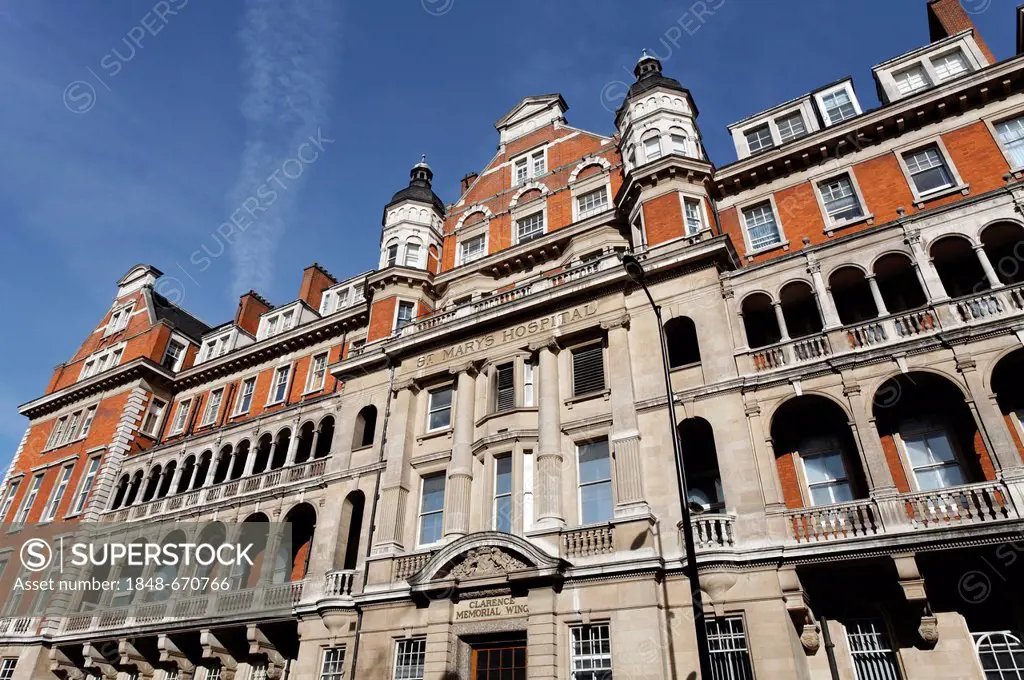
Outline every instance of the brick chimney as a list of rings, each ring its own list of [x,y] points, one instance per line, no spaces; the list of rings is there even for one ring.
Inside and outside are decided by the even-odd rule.
[[[974,37],[979,47],[991,64],[996,63],[997,60],[978,31],[970,15],[965,9],[961,0],[929,0],[927,5],[929,26],[930,40],[934,42],[969,28],[974,30]]]
[[[461,180],[461,194],[465,194],[479,175],[475,172],[470,172],[464,176]]]
[[[254,291],[251,290],[240,297],[240,301],[235,316],[235,324],[255,337],[257,333],[261,316],[272,308],[271,304]]]
[[[304,269],[299,294],[299,298],[306,302],[312,309],[319,310],[323,291],[337,283],[337,279],[316,262]]]

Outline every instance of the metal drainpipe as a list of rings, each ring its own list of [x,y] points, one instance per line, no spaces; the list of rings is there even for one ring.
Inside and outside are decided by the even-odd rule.
[[[834,647],[828,627],[828,620],[824,617],[819,617],[826,654],[829,665],[832,680],[840,680],[840,677],[834,651]]]
[[[376,476],[370,520],[363,566],[362,583],[365,587],[368,574],[369,558],[372,552],[373,538],[376,526],[376,515],[380,492],[382,470],[378,469]],[[390,370],[384,416],[381,428],[382,432],[378,463],[383,462],[387,435],[387,427],[390,414],[392,398],[391,396],[396,370],[393,365]],[[363,611],[357,604],[357,618],[355,630],[352,657],[350,668],[350,680],[356,680],[357,676],[356,672],[359,652],[361,628],[363,617]]]

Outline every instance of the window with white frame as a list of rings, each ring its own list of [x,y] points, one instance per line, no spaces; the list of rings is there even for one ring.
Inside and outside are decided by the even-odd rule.
[[[931,84],[923,66],[918,64],[893,74],[893,78],[898,91],[901,95],[905,95],[928,88]]]
[[[969,71],[970,69],[962,52],[958,49],[932,59],[932,65],[941,82],[955,77]]]
[[[752,250],[758,250],[778,244],[782,241],[778,223],[772,205],[770,201],[765,201],[756,205],[743,209],[744,222],[750,245]]]
[[[836,224],[862,217],[864,212],[859,199],[849,175],[845,174],[818,183],[818,189],[827,215],[831,224]]]
[[[765,124],[749,130],[744,133],[749,152],[752,154],[768,149],[772,148],[774,144],[769,125]]]
[[[428,393],[428,420],[427,427],[428,431],[436,431],[450,427],[452,420],[452,402],[453,390],[451,386],[448,386],[433,390]]]
[[[486,234],[482,233],[475,236],[464,239],[459,243],[460,263],[465,264],[478,260],[486,256]]]
[[[63,416],[58,419],[53,428],[47,442],[46,447],[48,449],[58,446],[63,439],[67,426],[69,416]]]
[[[539,149],[519,157],[513,160],[513,186],[524,184],[535,178],[539,177],[545,174],[547,170],[546,161],[546,153],[545,149]]]
[[[294,327],[295,313],[295,309],[290,309],[266,318],[264,329],[264,339],[287,331]]]
[[[86,409],[77,437],[79,439],[85,438],[88,434],[91,428],[97,410],[97,406],[94,405]]]
[[[443,526],[445,483],[445,472],[422,477],[421,483],[421,499],[419,515],[419,545],[425,545],[432,544],[440,541],[443,536]]]
[[[705,227],[704,223],[703,214],[699,200],[688,198],[683,199],[687,235],[693,235],[703,231]]]
[[[578,219],[583,219],[605,211],[609,206],[606,186],[601,187],[576,196]]]
[[[611,463],[608,439],[579,444],[577,448],[579,479],[580,524],[587,524],[606,521],[612,518],[614,509],[611,474]]]
[[[780,141],[784,143],[804,136],[808,133],[801,113],[799,111],[777,118],[775,122],[779,132]]]
[[[312,358],[306,385],[305,391],[308,392],[318,391],[324,387],[325,381],[328,357],[328,352],[320,353]]]
[[[33,477],[26,495],[22,502],[18,512],[14,520],[14,524],[19,525],[25,522],[38,495],[43,480],[44,474],[40,473]]]
[[[645,156],[645,161],[650,162],[661,158],[663,154],[661,144],[661,140],[660,135],[654,134],[642,140]]]
[[[168,342],[161,364],[165,367],[171,370],[175,371],[179,370],[185,355],[186,347],[184,343],[172,339]]]
[[[1024,644],[1018,631],[1010,630],[995,630],[997,631],[971,632],[975,649],[982,668],[985,672],[987,680],[1019,680],[1024,677]]]
[[[277,367],[274,373],[270,393],[268,400],[268,405],[280,403],[284,401],[286,397],[291,369],[289,365]]]
[[[20,486],[21,480],[19,479],[15,479],[10,482],[7,493],[2,506],[0,506],[0,521],[6,521],[8,513],[10,512],[16,494]]]
[[[844,621],[848,642],[857,680],[900,680],[899,666],[883,619],[877,617],[873,618],[855,619]]]
[[[210,392],[206,407],[199,425],[204,426],[214,423],[219,413],[220,407],[224,392],[224,388],[219,388]]]
[[[835,124],[853,117],[857,116],[857,109],[846,87],[843,87],[824,94],[820,98],[826,119],[829,124]]]
[[[905,429],[901,428],[900,435],[918,490],[922,491],[952,487],[965,484],[966,480],[948,432],[944,427],[927,424],[914,424]]]
[[[395,331],[400,331],[407,325],[412,322],[414,315],[415,303],[408,301],[400,301],[398,305],[395,323]]]
[[[918,194],[922,196],[954,186],[954,180],[944,157],[937,144],[932,144],[917,150],[903,153],[905,165]]]
[[[258,663],[251,667],[248,680],[268,680],[268,671],[266,663]]]
[[[166,405],[165,401],[155,398],[151,400],[143,419],[141,430],[142,434],[152,435],[156,435]]]
[[[534,398],[534,365],[528,361],[524,363],[524,377],[523,381],[524,385],[523,403],[524,407],[532,407],[535,405]]]
[[[596,343],[574,349],[571,353],[572,366],[573,396],[579,396],[603,391],[605,387],[605,379],[603,357],[603,348],[601,343]]]
[[[256,381],[256,377],[254,376],[244,380],[241,385],[235,407],[235,415],[247,413],[250,410],[254,393]]]
[[[231,342],[231,332],[206,340],[204,343],[202,353],[202,360],[209,360],[224,355],[229,351]]]
[[[60,473],[57,483],[53,491],[49,502],[46,507],[42,516],[41,521],[46,522],[52,521],[56,515],[63,497],[66,492],[73,470],[73,464],[64,467]]]
[[[545,231],[544,224],[544,215],[542,210],[517,220],[516,239],[516,243],[523,243],[538,238],[543,235]]]
[[[396,645],[393,680],[423,680],[425,676],[425,658],[426,638],[411,638],[397,641]]]
[[[422,245],[420,241],[416,239],[410,239],[406,244],[404,258],[404,265],[413,268],[422,266],[420,261],[422,248]]]
[[[610,642],[610,626],[606,623],[598,624],[576,625],[570,627],[571,645],[571,680],[610,680],[612,676],[612,658]]]
[[[506,363],[496,367],[494,381],[495,391],[494,402],[496,411],[499,412],[509,410],[515,408],[515,396],[514,363]]]
[[[507,455],[495,459],[494,491],[493,508],[493,530],[508,533],[512,532],[513,513],[512,490],[512,455]]]
[[[84,379],[92,376],[114,367],[118,365],[124,350],[125,344],[123,343],[92,354],[85,362],[80,379]]]
[[[810,501],[814,505],[826,505],[854,500],[842,453],[834,442],[811,443],[801,454]]]
[[[345,646],[328,648],[324,650],[320,676],[320,680],[344,680]]]
[[[170,429],[170,434],[176,434],[182,432],[186,425],[192,402],[190,397],[179,402],[172,425]]]
[[[79,514],[84,510],[86,502],[99,470],[100,464],[100,457],[94,457],[89,460],[83,477],[79,484],[79,488],[69,515],[75,515]]]
[[[385,254],[385,266],[393,266],[397,264],[398,258],[398,248],[399,244],[396,238],[387,244]]]
[[[0,680],[13,680],[14,674],[17,664],[17,659],[11,658],[7,658],[0,661]]]
[[[1014,169],[1024,167],[1024,116],[1019,116],[996,124],[995,127],[999,141],[1007,155],[1011,160],[1011,164]]]
[[[670,129],[669,134],[669,138],[672,152],[682,155],[687,156],[693,155],[691,149],[690,139],[685,130],[675,127]]]
[[[753,680],[753,674],[743,619],[740,615],[716,618],[706,617],[705,622],[712,665],[715,672],[713,680]]]
[[[134,302],[117,310],[112,313],[106,328],[105,334],[111,334],[122,330],[127,326],[134,309]]]
[[[336,310],[337,308],[335,304],[337,293],[333,291],[325,291],[322,295],[320,304],[319,313],[321,316],[325,316]]]

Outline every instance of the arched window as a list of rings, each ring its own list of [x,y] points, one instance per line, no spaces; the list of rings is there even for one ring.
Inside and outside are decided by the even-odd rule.
[[[645,162],[650,162],[661,158],[663,154],[661,144],[660,133],[656,131],[645,136],[642,141],[645,155]]]
[[[129,487],[129,475],[125,474],[122,475],[117,484],[115,493],[111,507],[112,511],[120,508],[124,501]]]
[[[371,404],[361,409],[358,414],[356,420],[353,441],[353,449],[371,446],[374,442],[377,417],[377,408]]]
[[[196,459],[194,455],[189,455],[185,460],[180,478],[175,493],[183,493],[189,490],[193,477],[196,471]]]
[[[771,298],[763,293],[755,293],[746,297],[742,303],[742,315],[749,348],[754,349],[778,343],[781,339],[781,334]]]
[[[701,361],[699,346],[694,322],[688,317],[682,316],[671,319],[665,323],[665,333],[668,346],[669,362],[671,369],[698,363]]]
[[[332,444],[334,433],[334,418],[331,416],[327,416],[321,420],[319,427],[319,431],[317,436],[313,454],[313,458],[320,458],[328,456],[331,452]]]
[[[335,554],[335,567],[350,570],[356,569],[358,559],[365,500],[365,496],[362,491],[357,490],[349,493],[344,502],[341,521],[340,525],[346,533],[343,540],[338,541]]]
[[[873,299],[872,293],[863,271],[856,267],[844,266],[835,270],[829,277],[829,285],[831,294],[841,322],[845,325],[851,325],[878,317],[878,311]]]
[[[295,463],[299,464],[307,462],[310,458],[312,453],[315,425],[311,422],[306,422],[299,430],[298,441],[295,458]]]
[[[273,454],[271,458],[270,470],[278,469],[284,466],[286,462],[292,434],[290,428],[284,428],[277,434],[273,450]]]
[[[996,272],[997,276],[1002,283],[1008,285],[1019,283],[1024,280],[1024,228],[1014,222],[1001,222],[986,227],[980,236],[985,253]]]
[[[238,445],[233,461],[229,477],[230,480],[236,480],[242,477],[247,464],[249,454],[250,444],[248,440],[243,440]]]
[[[785,285],[780,292],[780,302],[788,333],[793,338],[798,338],[822,332],[823,326],[816,300],[811,286],[803,281],[795,281]]]
[[[280,556],[287,558],[283,574],[276,564],[271,580],[276,583],[287,581],[301,581],[307,573],[316,523],[316,512],[309,503],[301,503],[290,510],[285,518],[285,531],[290,530],[290,541],[283,543],[282,548],[290,548],[290,554]]]
[[[883,256],[875,262],[873,269],[881,297],[888,313],[899,313],[920,307],[926,304],[926,298],[911,260],[907,255],[900,253],[891,253]]]
[[[689,156],[692,155],[690,148],[690,141],[686,131],[678,127],[674,127],[670,129],[670,135],[671,149],[673,153]]]
[[[151,500],[155,497],[159,484],[162,468],[160,465],[156,465],[150,471],[142,498],[142,502],[147,502]]]
[[[166,466],[163,472],[161,481],[157,493],[157,498],[163,498],[167,496],[170,490],[171,485],[177,470],[177,462],[172,460]]]
[[[688,502],[701,506],[706,511],[719,511],[724,509],[725,501],[717,457],[713,428],[707,420],[697,417],[687,419],[678,424],[678,429],[688,485]]]
[[[406,242],[404,261],[404,266],[416,268],[422,267],[421,261],[422,253],[422,244],[420,240],[415,238],[411,238]]]
[[[382,267],[387,267],[396,265],[398,261],[398,252],[399,244],[397,239],[390,239],[385,247]]]

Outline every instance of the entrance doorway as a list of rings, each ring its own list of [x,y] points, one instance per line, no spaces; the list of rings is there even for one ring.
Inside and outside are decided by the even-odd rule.
[[[471,680],[527,680],[527,652],[525,639],[516,638],[500,640],[482,641],[471,643],[472,656],[471,661]]]

